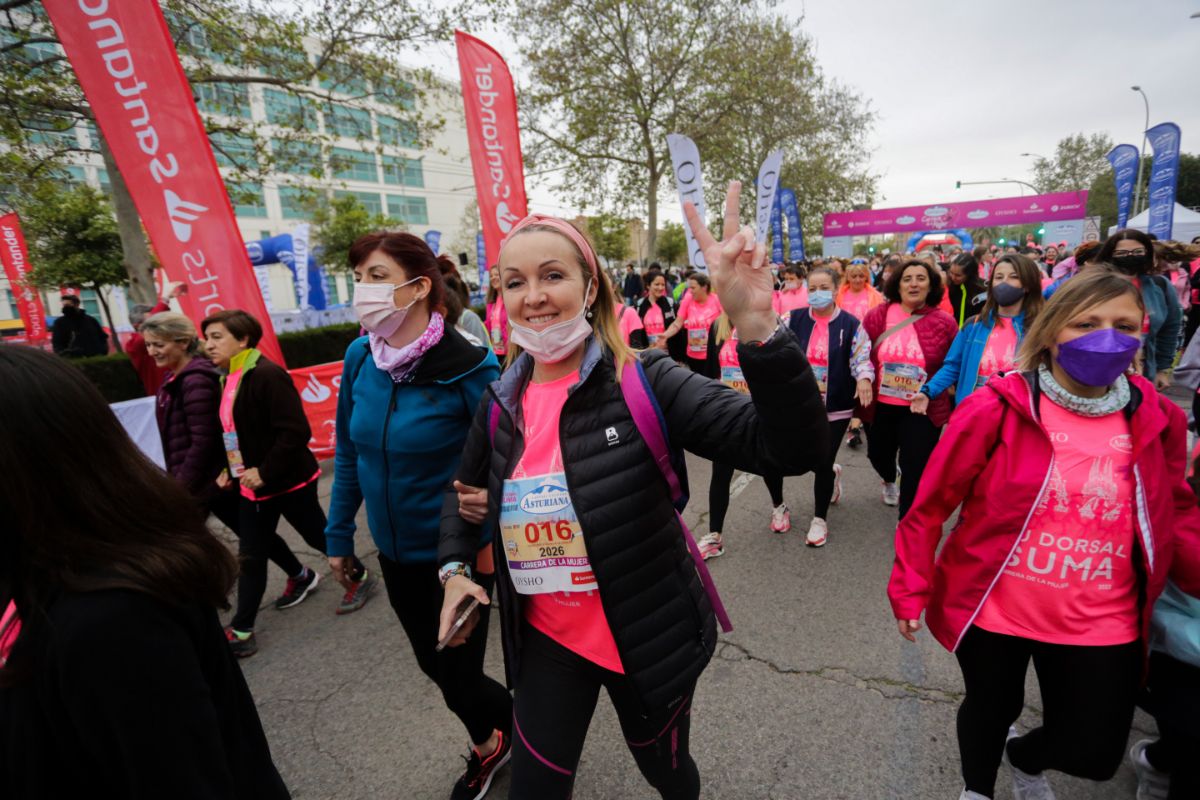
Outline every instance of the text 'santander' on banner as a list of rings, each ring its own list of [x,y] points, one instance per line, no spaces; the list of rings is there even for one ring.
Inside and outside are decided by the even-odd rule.
[[[274,361],[284,361],[198,111],[159,5],[155,0],[44,0],[44,5],[104,137],[125,180],[157,256],[172,280],[185,282],[191,291],[179,298],[186,314],[196,322],[220,310],[239,308],[257,317],[265,331],[259,348]]]
[[[3,263],[4,273],[10,284],[10,293],[16,301],[19,316],[25,329],[25,340],[30,344],[43,345],[48,337],[45,312],[40,295],[27,281],[27,275],[30,269],[27,249],[18,216],[13,212],[0,216],[0,259]]]

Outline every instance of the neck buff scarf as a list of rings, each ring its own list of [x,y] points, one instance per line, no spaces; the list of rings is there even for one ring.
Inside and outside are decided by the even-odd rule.
[[[1103,396],[1095,398],[1080,397],[1070,392],[1058,383],[1049,369],[1043,366],[1037,371],[1042,391],[1059,405],[1082,416],[1091,417],[1105,416],[1123,409],[1130,402],[1130,391],[1128,379],[1122,374]]]
[[[444,334],[444,320],[441,314],[435,311],[431,315],[429,324],[425,330],[417,339],[401,348],[395,348],[388,344],[385,339],[374,333],[368,334],[371,352],[377,366],[388,373],[394,382],[401,383],[411,374],[425,353],[442,339]]]

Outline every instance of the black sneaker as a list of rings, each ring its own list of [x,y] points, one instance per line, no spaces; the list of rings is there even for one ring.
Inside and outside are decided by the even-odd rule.
[[[257,646],[254,633],[250,632],[246,634],[236,631],[231,627],[227,627],[225,630],[227,640],[231,650],[237,658],[245,658],[254,655],[257,651]]]
[[[482,759],[473,746],[468,757],[464,757],[467,762],[466,771],[457,781],[451,795],[451,800],[481,800],[489,791],[492,780],[499,769],[509,762],[511,755],[511,741],[509,735],[498,731],[500,739],[499,745],[493,753]]]
[[[301,576],[288,579],[284,593],[274,603],[276,610],[286,609],[297,605],[305,599],[309,593],[317,587],[320,577],[316,571],[306,567],[304,572]]]
[[[847,441],[848,445],[853,449],[859,448],[862,444],[862,428],[860,427],[852,430]]]

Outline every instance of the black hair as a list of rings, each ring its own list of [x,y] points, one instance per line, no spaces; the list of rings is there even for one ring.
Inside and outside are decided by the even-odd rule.
[[[1095,257],[1089,260],[1094,263],[1110,264],[1118,242],[1125,239],[1138,241],[1146,250],[1147,256],[1144,268],[1139,273],[1144,274],[1152,270],[1155,262],[1153,239],[1147,234],[1132,227],[1118,230],[1108,237]]]
[[[929,278],[930,288],[925,302],[926,306],[937,306],[941,301],[945,290],[940,270],[930,265],[926,261],[919,259],[911,259],[906,261],[898,268],[893,271],[884,285],[883,292],[886,299],[891,302],[901,302],[900,284],[904,274],[909,267],[920,267],[925,270]]]

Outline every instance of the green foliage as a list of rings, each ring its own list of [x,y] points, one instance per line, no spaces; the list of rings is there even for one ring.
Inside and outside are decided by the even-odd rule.
[[[624,261],[628,256],[630,248],[630,239],[628,221],[614,214],[603,213],[598,215],[587,217],[587,231],[598,255],[612,262]]]
[[[656,254],[667,265],[674,265],[683,263],[687,258],[687,243],[685,230],[682,224],[668,222],[663,225],[657,239]]]
[[[356,323],[348,323],[279,334],[278,338],[288,368],[297,368],[338,361],[342,360],[350,343],[359,336],[360,326]]]
[[[32,269],[29,276],[30,283],[41,288],[69,285],[98,289],[103,286],[124,285],[128,279],[123,263],[121,243],[116,223],[107,200],[97,191],[85,185],[63,188],[47,183],[39,188],[35,201],[22,213],[22,223],[29,247]]]
[[[75,359],[68,361],[80,369],[88,380],[93,383],[109,403],[114,403],[144,397],[146,393],[129,357],[123,353],[109,355]]]
[[[1040,192],[1079,191],[1092,186],[1097,177],[1107,174],[1111,177],[1111,168],[1105,157],[1114,145],[1107,133],[1098,133],[1088,136],[1081,133],[1064,138],[1058,142],[1054,156],[1050,159],[1039,157],[1034,162],[1034,183]]]
[[[371,214],[354,195],[347,195],[328,201],[314,203],[311,217],[313,241],[322,248],[321,260],[324,265],[333,270],[349,271],[348,252],[353,243],[364,234],[385,229],[394,230],[403,230],[403,224],[398,220],[383,214]]]
[[[1101,234],[1102,238],[1107,234],[1108,228],[1117,225],[1117,206],[1115,186],[1112,170],[1108,168],[1094,178],[1089,188],[1088,215],[1101,215]],[[1200,208],[1200,155],[1183,153],[1180,157],[1176,198],[1176,202],[1183,206],[1195,209]],[[1148,183],[1151,167],[1152,157],[1148,156],[1143,161],[1143,183]]]

